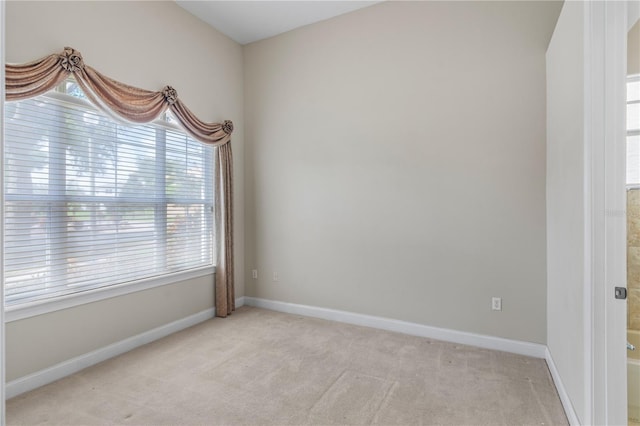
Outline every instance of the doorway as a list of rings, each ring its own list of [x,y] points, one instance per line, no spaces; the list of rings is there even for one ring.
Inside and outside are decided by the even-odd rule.
[[[627,386],[628,408],[628,425],[640,426],[640,19],[633,24],[628,32],[627,45],[627,108],[626,112],[627,150],[626,182],[627,188],[627,287],[628,291],[627,308]],[[630,12],[629,18],[633,19]]]
[[[4,358],[5,354],[4,347],[4,287],[2,284],[0,287],[0,425],[5,425],[5,377]],[[4,22],[5,2],[0,0],[0,81],[5,82],[5,57],[4,53],[5,39],[5,27]],[[0,85],[0,148],[3,147],[4,117],[4,103],[5,95],[4,91],[5,87],[4,83]],[[2,249],[2,222],[3,224],[2,213],[3,209],[0,207],[0,258],[3,258]],[[2,275],[2,268],[0,264],[0,283],[4,282]],[[1,148],[0,150],[0,162],[2,161]],[[0,175],[0,185],[2,185],[2,179]]]

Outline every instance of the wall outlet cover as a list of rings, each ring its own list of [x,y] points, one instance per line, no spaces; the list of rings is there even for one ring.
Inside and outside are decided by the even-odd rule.
[[[492,300],[492,310],[497,311],[501,311],[502,309],[502,303],[501,298],[497,297],[493,297]]]

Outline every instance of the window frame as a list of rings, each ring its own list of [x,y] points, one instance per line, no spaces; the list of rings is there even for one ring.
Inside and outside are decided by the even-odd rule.
[[[202,277],[214,275],[216,270],[215,261],[215,219],[212,218],[212,264],[175,272],[168,272],[156,276],[137,279],[96,288],[89,288],[83,291],[40,300],[29,301],[7,306],[3,306],[5,314],[5,322],[10,322],[108,299],[163,286],[175,284]],[[87,99],[68,94],[59,88],[68,81],[64,81],[60,86],[40,96],[47,97],[56,101],[98,112],[103,113]],[[166,130],[177,131],[190,137],[177,123],[170,121],[164,114],[160,119],[144,124]],[[213,197],[214,185],[213,181],[206,183]],[[212,180],[216,175],[213,158],[211,158],[212,172]],[[74,195],[64,197],[64,201],[73,200]],[[3,204],[6,197],[3,186],[2,191]],[[111,118],[114,122],[118,123],[118,119]],[[166,226],[166,215],[163,222]],[[214,204],[216,198],[212,198]],[[167,202],[171,202],[168,197]]]
[[[627,78],[627,84],[634,82],[640,82],[640,74],[636,74],[634,75],[629,75]],[[626,129],[627,135],[628,136],[640,136],[640,128],[635,128],[637,129]],[[640,104],[640,99],[632,101],[628,100],[627,100],[626,104],[627,106],[633,104]]]
[[[640,128],[633,129],[625,128],[626,134],[625,139],[628,145],[629,138],[634,137],[640,137]],[[628,75],[626,81],[625,88],[629,83],[636,82],[640,82],[640,74],[636,74],[632,75]],[[625,186],[627,191],[640,189],[640,183],[629,183],[625,182]],[[625,111],[627,111],[629,105],[634,104],[640,104],[640,100],[631,101],[626,98],[625,107]],[[626,156],[626,167],[628,167],[629,160],[627,151]]]

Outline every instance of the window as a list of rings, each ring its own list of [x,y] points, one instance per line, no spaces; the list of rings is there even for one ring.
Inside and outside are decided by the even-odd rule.
[[[630,186],[636,188],[640,187],[640,74],[633,76],[629,76],[627,82],[627,175],[626,179],[628,188]]]
[[[11,306],[63,296],[213,265],[213,149],[189,137],[167,117],[164,121],[143,125],[124,125],[116,122],[87,102],[72,78],[66,81],[56,90],[36,98],[6,104],[5,163],[5,305]]]

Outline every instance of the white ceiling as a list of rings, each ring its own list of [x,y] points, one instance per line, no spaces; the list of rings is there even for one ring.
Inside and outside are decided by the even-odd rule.
[[[177,4],[194,15],[242,45],[274,36],[299,27],[317,22],[372,5],[381,1],[362,1],[358,0],[342,1],[216,1],[191,0],[175,0]]]

